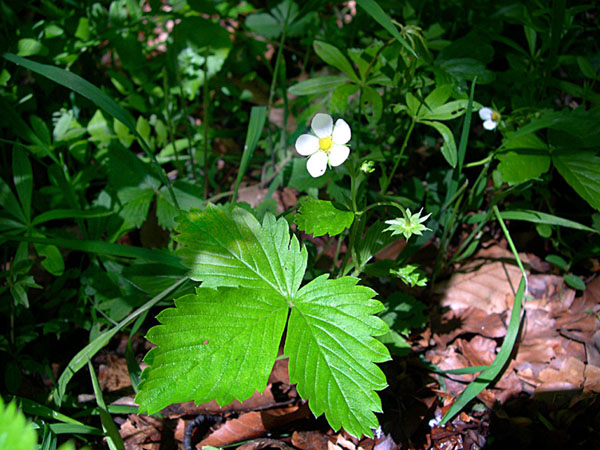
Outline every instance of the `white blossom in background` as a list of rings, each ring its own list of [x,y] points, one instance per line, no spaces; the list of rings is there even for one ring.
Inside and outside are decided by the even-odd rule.
[[[483,125],[485,129],[490,130],[494,130],[497,126],[500,120],[500,114],[496,111],[488,107],[484,107],[479,110],[479,114],[480,118],[484,121]]]
[[[346,144],[351,140],[351,130],[347,122],[342,119],[338,119],[334,126],[332,117],[327,114],[318,113],[313,118],[311,122],[311,127],[314,134],[303,134],[299,136],[295,144],[296,151],[303,156],[308,156],[307,165],[307,170],[312,177],[321,177],[325,172],[328,165],[336,167],[345,162],[349,155],[350,149]]]

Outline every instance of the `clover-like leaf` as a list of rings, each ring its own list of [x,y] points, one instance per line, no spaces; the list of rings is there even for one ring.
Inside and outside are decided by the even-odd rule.
[[[320,200],[309,196],[301,200],[301,205],[295,219],[295,221],[300,230],[304,231],[316,237],[326,234],[333,236],[339,234],[351,225],[354,219],[354,215],[351,211],[346,211],[336,208],[330,201]]]
[[[290,238],[289,227],[285,219],[276,220],[272,214],[266,214],[262,226],[251,213],[238,207],[232,208],[209,205],[205,211],[195,211],[180,217],[176,230],[180,233],[176,238],[183,246],[181,253],[191,270],[190,277],[195,280],[204,282],[205,287],[234,286],[258,288],[272,290],[290,300],[299,287],[306,268],[307,254],[306,249],[301,249],[298,240],[294,237]]]
[[[136,400],[140,405],[140,410],[151,414],[171,404],[193,400],[198,404],[216,399],[221,406],[230,403],[236,398],[242,401],[252,396],[256,390],[263,392],[274,363],[287,318],[289,306],[283,297],[265,290],[244,288],[221,288],[217,290],[201,287],[193,294],[187,295],[176,300],[176,307],[164,310],[157,317],[161,325],[152,328],[146,337],[157,346],[146,355],[145,360],[150,366],[142,375],[143,379]]]
[[[391,359],[385,346],[373,337],[388,333],[388,328],[384,321],[373,315],[385,308],[380,302],[372,299],[375,292],[366,286],[357,286],[358,279],[350,277],[328,280],[324,274],[302,288],[295,299],[289,321],[285,350],[289,358],[290,381],[296,384],[301,397],[309,399],[309,407],[317,417],[324,413],[330,425],[337,431],[341,426],[349,433],[355,436],[365,435],[372,436],[371,428],[379,426],[374,412],[381,412],[381,401],[376,391],[387,387],[385,375],[374,363]]]

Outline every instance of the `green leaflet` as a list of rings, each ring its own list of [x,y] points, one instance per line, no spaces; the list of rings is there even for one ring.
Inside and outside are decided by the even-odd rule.
[[[600,212],[600,158],[590,151],[576,150],[578,151],[563,151],[552,153],[552,161],[559,172],[574,190],[594,208]]]
[[[0,446],[2,449],[23,450],[31,450],[36,448],[37,440],[36,433],[32,425],[28,422],[23,414],[18,408],[14,401],[6,405],[0,396]]]
[[[285,352],[290,358],[290,380],[297,383],[302,396],[309,399],[309,406],[315,415],[325,414],[333,429],[343,428],[353,436],[370,435],[378,423],[373,411],[381,411],[381,402],[376,392],[386,387],[385,375],[374,363],[389,360],[387,348],[373,337],[387,333],[388,326],[375,315],[384,306],[372,298],[376,293],[369,288],[357,285],[358,279],[349,277],[331,280],[325,274],[299,289],[306,268],[307,252],[290,233],[288,223],[267,213],[261,226],[252,214],[240,208],[209,206],[206,211],[195,211],[179,218],[178,239],[184,247],[182,252],[192,270],[190,276],[203,283],[196,293],[179,298],[175,303],[176,307],[164,310],[158,317],[160,325],[150,329],[147,338],[157,346],[148,353],[145,360],[150,366],[143,373],[136,400],[142,412],[153,413],[173,403],[193,400],[198,403],[216,399],[221,405],[248,398],[257,390],[264,391],[287,322]]]
[[[216,399],[221,405],[231,403],[236,397],[241,401],[252,396],[256,390],[264,390],[276,357],[287,316],[288,305],[283,298],[264,290],[243,288],[222,288],[218,290],[198,288],[196,294],[182,297],[176,301],[176,308],[169,308],[160,313],[157,318],[163,324],[150,330],[146,338],[159,347],[150,350],[145,359],[153,368],[143,372],[140,392],[136,399],[142,411],[153,413],[172,403],[194,400],[198,404]]]
[[[373,315],[385,308],[380,302],[372,299],[376,292],[367,287],[356,285],[359,280],[351,277],[328,280],[327,275],[323,275],[302,288],[294,304],[289,321],[285,351],[289,358],[289,368],[290,382],[297,383],[297,390],[303,398],[308,398],[311,411],[317,416],[324,413],[330,425],[337,431],[341,426],[349,433],[355,436],[362,434],[372,436],[371,428],[377,428],[378,422],[372,411],[381,412],[381,401],[375,391],[387,387],[385,375],[374,363],[390,360],[388,349],[373,337],[387,333],[389,329],[383,321]]]
[[[306,269],[307,255],[306,249],[301,250],[298,240],[293,236],[290,241],[289,227],[284,218],[277,220],[270,214],[266,214],[262,227],[252,214],[240,208],[222,207],[209,205],[206,211],[196,211],[180,217],[176,230],[181,234],[175,239],[184,246],[180,254],[192,269],[189,276],[196,281],[204,281],[203,287],[219,287],[223,286],[261,288],[275,291],[288,300],[292,298],[298,289]]]
[[[354,214],[350,211],[344,211],[337,208],[329,201],[320,200],[309,196],[301,199],[301,205],[295,218],[295,221],[300,230],[304,231],[316,237],[326,234],[334,236],[339,234],[351,226],[354,219]]]

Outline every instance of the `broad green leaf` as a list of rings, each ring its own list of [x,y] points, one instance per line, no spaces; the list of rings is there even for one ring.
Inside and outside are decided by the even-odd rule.
[[[600,158],[590,151],[566,151],[552,153],[552,161],[555,167],[571,187],[596,210],[600,210]]]
[[[583,75],[589,78],[594,80],[598,78],[596,71],[592,65],[589,61],[589,60],[582,56],[577,56],[576,60],[579,67]]]
[[[0,205],[10,214],[20,222],[25,225],[28,221],[17,199],[9,185],[0,177]]]
[[[381,412],[381,401],[376,392],[387,387],[385,375],[374,363],[390,360],[390,354],[383,344],[373,337],[388,333],[388,327],[383,321],[374,315],[383,309],[383,304],[371,298],[376,294],[369,287],[357,286],[358,279],[347,277],[330,280],[324,275],[312,281],[297,293],[289,320],[285,349],[285,354],[289,356],[289,369],[290,381],[297,384],[298,391],[303,398],[309,399],[309,407],[317,417],[324,413],[331,427],[336,430],[342,427],[353,436],[367,435],[372,436],[372,428],[378,428],[378,421],[373,411]]]
[[[550,155],[546,152],[532,150],[528,152],[524,151],[510,151],[497,156],[497,158],[500,162],[497,169],[502,175],[502,181],[511,184],[518,184],[532,179],[537,178],[549,170],[550,166]]]
[[[530,133],[513,138],[509,136],[505,145],[503,145],[504,149],[509,151],[495,155],[500,162],[498,169],[502,176],[502,181],[512,184],[520,183],[538,177],[547,171],[550,166],[550,158],[547,144],[540,139],[535,133]]]
[[[359,88],[359,86],[355,84],[344,84],[337,87],[333,92],[330,102],[331,107],[333,111],[341,115],[346,113],[349,105],[349,97],[355,93]]]
[[[374,123],[378,122],[382,115],[383,109],[383,104],[382,95],[377,92],[376,90],[369,86],[365,86],[362,88],[361,99],[362,101],[371,104],[371,110],[369,115],[367,109],[363,107],[363,110],[370,122]]]
[[[350,211],[346,211],[336,208],[332,202],[318,199],[309,196],[301,200],[299,210],[295,218],[295,222],[299,229],[316,237],[325,235],[334,236],[339,234],[351,226],[354,219],[354,214]]]
[[[120,198],[126,197],[125,200],[122,199],[124,206],[118,215],[124,219],[124,222],[121,229],[139,228],[147,218],[150,206],[154,197],[154,191],[150,189],[140,189],[136,187],[131,189],[125,189],[120,192]]]
[[[403,45],[412,55],[417,56],[417,55],[410,45],[397,29],[394,25],[390,17],[379,5],[375,0],[357,0],[357,4],[362,8]]]
[[[266,13],[256,13],[248,16],[245,21],[245,24],[251,31],[267,38],[276,38],[280,36],[283,30],[283,24],[270,14]]]
[[[63,258],[61,252],[55,245],[33,244],[39,256],[43,258],[41,264],[49,273],[55,276],[60,276],[63,274],[65,267]]]
[[[339,70],[347,75],[355,81],[359,80],[352,66],[344,54],[339,49],[332,45],[322,41],[315,40],[313,43],[313,47],[316,53],[323,61]]]
[[[238,207],[220,207],[209,204],[206,211],[196,211],[180,216],[176,230],[180,233],[175,239],[183,246],[180,253],[191,269],[189,276],[196,281],[203,281],[205,287],[232,286],[249,287],[271,289],[288,299],[293,298],[302,280],[306,268],[307,252],[305,248],[301,249],[296,236],[290,237],[288,224],[284,218],[277,220],[270,214],[266,214],[262,226],[251,213]]]
[[[342,76],[323,76],[321,77],[313,78],[299,82],[288,89],[288,92],[294,95],[307,95],[328,92],[349,81],[348,77]]]
[[[408,92],[405,97],[407,109],[408,114],[412,117],[416,119],[421,111],[423,107],[421,101],[410,92]]]
[[[429,109],[426,107],[422,107],[420,112],[419,119],[434,120],[449,120],[457,118],[463,115],[466,111],[468,100],[456,100],[437,107]],[[474,107],[476,111],[481,108],[480,104],[474,102]]]
[[[43,45],[40,41],[33,39],[29,38],[25,38],[19,40],[17,44],[18,51],[18,55],[24,57],[38,55],[46,55],[48,52],[48,48]]]
[[[193,400],[198,404],[216,399],[220,405],[230,404],[235,398],[242,401],[252,396],[256,390],[263,392],[275,361],[288,314],[288,304],[284,298],[269,290],[241,288],[221,288],[216,290],[203,287],[197,289],[196,293],[179,298],[175,303],[176,307],[163,310],[157,318],[161,325],[152,328],[146,337],[157,346],[148,353],[144,361],[150,365],[150,369],[144,371],[136,401],[140,405],[140,411],[153,413],[171,404]]]
[[[14,401],[6,405],[0,396],[0,448],[8,450],[35,450],[37,443],[37,436],[33,427],[26,419],[22,412],[18,409]]]
[[[564,276],[564,282],[571,287],[578,290],[585,290],[586,288],[584,281],[579,277],[573,274],[568,274]]]
[[[450,97],[453,91],[454,87],[450,84],[445,84],[438,86],[425,98],[425,102],[428,107],[433,110],[438,107],[442,106]]]
[[[453,134],[449,128],[445,125],[439,122],[433,121],[421,121],[421,123],[428,125],[436,129],[442,136],[444,140],[441,150],[443,155],[450,166],[454,168],[457,163],[457,158],[458,158],[456,145],[455,140]]]
[[[21,146],[15,145],[13,148],[12,160],[13,178],[16,190],[24,213],[28,222],[31,220],[31,206],[33,187],[33,174],[31,164],[27,155]]]

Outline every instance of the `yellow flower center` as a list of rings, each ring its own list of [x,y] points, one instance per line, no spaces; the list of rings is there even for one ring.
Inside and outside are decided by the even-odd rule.
[[[491,116],[491,120],[493,120],[495,122],[499,122],[500,118],[500,114],[498,112],[494,111],[493,111]]]
[[[332,146],[332,138],[330,137],[326,137],[324,138],[320,138],[319,141],[319,148],[323,151],[327,153],[328,153]]]

